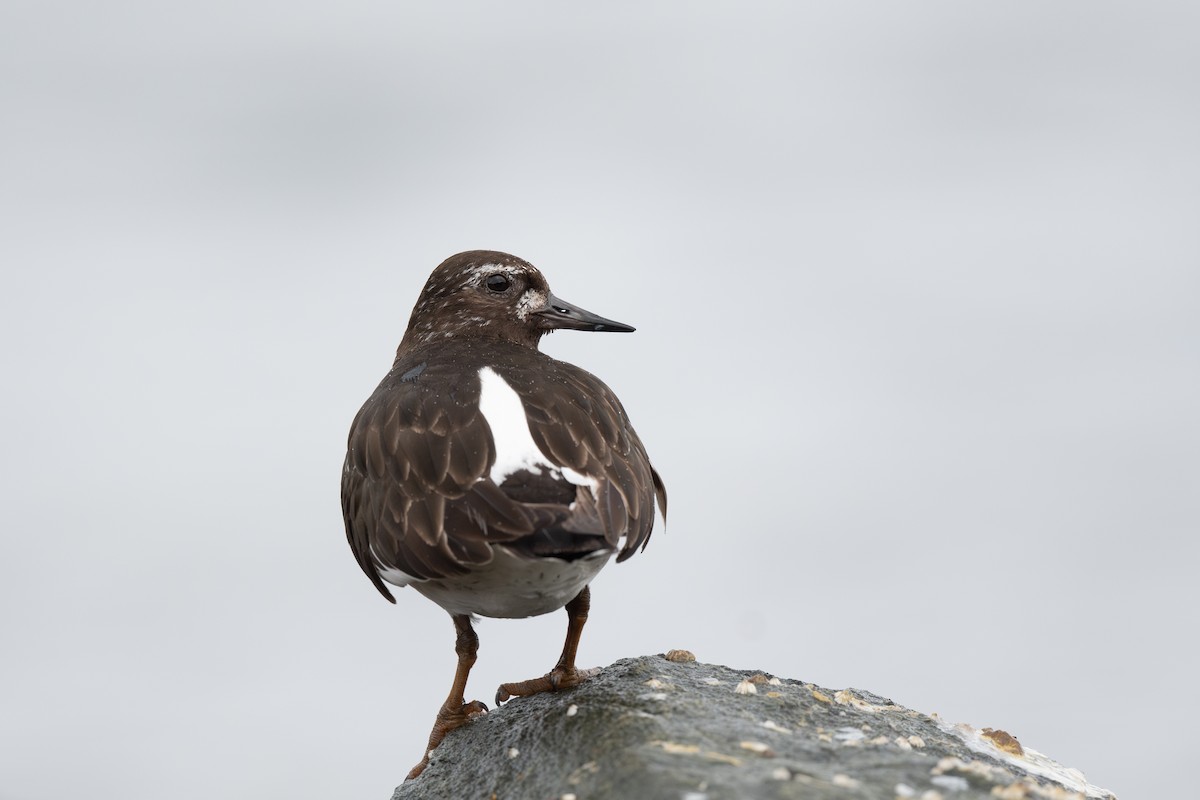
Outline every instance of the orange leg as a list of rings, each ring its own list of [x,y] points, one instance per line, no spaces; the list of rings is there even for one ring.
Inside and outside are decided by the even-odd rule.
[[[529,696],[541,692],[556,691],[573,687],[582,683],[594,674],[594,670],[578,670],[575,665],[576,654],[583,628],[587,620],[590,604],[590,589],[585,586],[577,596],[566,605],[565,609],[569,616],[569,624],[563,650],[559,660],[551,672],[541,677],[519,682],[502,684],[497,691],[496,700],[497,704],[503,703],[512,697]]]
[[[407,779],[417,778],[428,764],[430,752],[437,747],[449,732],[467,723],[471,717],[487,711],[487,706],[478,701],[464,703],[464,692],[469,673],[475,662],[478,648],[478,638],[473,629],[468,615],[452,615],[457,634],[455,651],[458,657],[457,669],[449,696],[438,712],[423,758],[408,774]]]

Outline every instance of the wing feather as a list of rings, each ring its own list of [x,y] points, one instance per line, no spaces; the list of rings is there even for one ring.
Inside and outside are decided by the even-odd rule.
[[[655,498],[665,513],[666,491],[618,398],[603,382],[586,371],[566,363],[550,359],[538,369],[506,368],[498,370],[522,398],[533,440],[551,463],[573,470],[596,482],[595,496],[581,486],[572,513],[564,525],[577,531],[602,534],[613,548],[625,539],[617,560],[624,560],[646,544],[653,529]],[[555,386],[555,392],[538,392],[539,379]]]

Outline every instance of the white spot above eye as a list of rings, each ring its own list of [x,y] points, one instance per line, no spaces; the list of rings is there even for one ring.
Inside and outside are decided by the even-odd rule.
[[[488,263],[469,268],[463,272],[467,280],[471,283],[478,286],[489,276],[495,274],[503,274],[512,278],[524,271],[517,267],[512,265],[508,265]]]

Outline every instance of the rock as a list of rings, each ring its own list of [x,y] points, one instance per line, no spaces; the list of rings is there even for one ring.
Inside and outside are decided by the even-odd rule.
[[[1007,732],[949,724],[861,690],[828,690],[800,681],[663,656],[619,660],[576,689],[514,700],[451,733],[435,751],[424,774],[397,787],[392,800],[418,799],[574,800],[715,800],[857,798],[1054,800],[1115,797],[1087,783],[1083,776],[1022,745]]]

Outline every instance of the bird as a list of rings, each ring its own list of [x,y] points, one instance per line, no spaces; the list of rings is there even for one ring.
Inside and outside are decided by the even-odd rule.
[[[645,548],[654,527],[656,505],[666,524],[667,491],[617,396],[605,383],[580,367],[552,358],[537,349],[544,334],[563,329],[596,332],[633,332],[633,327],[595,314],[555,297],[542,273],[526,260],[498,251],[474,250],[451,256],[434,269],[416,301],[391,368],[352,421],[342,475],[341,498],[347,539],[359,566],[383,597],[395,604],[392,588],[410,586],[450,614],[455,630],[456,670],[449,695],[438,711],[422,760],[407,775],[418,778],[444,736],[489,709],[482,701],[465,701],[466,683],[480,646],[471,621],[477,617],[519,619],[566,609],[569,624],[560,658],[545,676],[500,685],[495,702],[578,686],[595,672],[576,667],[576,653],[591,604],[590,582],[611,559],[621,562]]]

